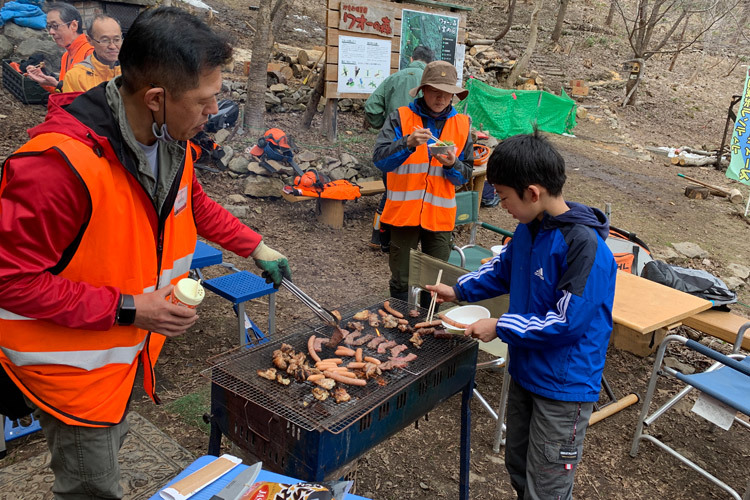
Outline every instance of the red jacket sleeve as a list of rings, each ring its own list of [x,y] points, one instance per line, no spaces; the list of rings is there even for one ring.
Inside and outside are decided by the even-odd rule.
[[[48,320],[67,327],[95,330],[108,330],[114,324],[116,309],[119,299],[119,289],[112,287],[96,287],[83,282],[74,282],[48,272],[59,262],[63,252],[76,237],[90,210],[87,193],[79,180],[57,153],[51,151],[39,156],[16,158],[5,164],[6,186],[0,198],[0,299],[0,308],[22,316]]]
[[[192,200],[194,217],[199,235],[242,257],[248,257],[255,249],[262,239],[262,236],[243,224],[223,207],[208,196],[205,192],[195,176],[193,176],[193,189]]]

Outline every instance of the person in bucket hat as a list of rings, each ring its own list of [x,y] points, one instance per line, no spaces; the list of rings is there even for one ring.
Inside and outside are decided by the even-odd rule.
[[[387,198],[380,222],[391,226],[391,242],[389,254],[390,280],[390,296],[407,301],[409,257],[410,249],[420,246],[424,253],[446,261],[450,254],[450,241],[456,214],[455,188],[464,184],[472,177],[473,147],[470,133],[471,123],[467,115],[459,114],[452,105],[454,95],[464,100],[469,91],[457,86],[457,71],[453,65],[444,61],[435,61],[426,65],[419,85],[409,92],[415,99],[407,106],[401,107],[389,115],[378,136],[373,154],[373,161],[376,167],[387,174]],[[437,143],[454,146],[441,154],[432,154],[429,148]]]

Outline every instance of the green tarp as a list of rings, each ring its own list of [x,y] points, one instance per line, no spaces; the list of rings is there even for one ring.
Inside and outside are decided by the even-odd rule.
[[[535,125],[540,130],[557,134],[570,133],[575,126],[576,103],[562,89],[562,97],[543,91],[498,89],[473,78],[466,83],[466,87],[470,92],[468,97],[456,106],[459,111],[472,117],[472,124],[475,128],[487,131],[493,136],[501,140],[514,135],[531,133]]]

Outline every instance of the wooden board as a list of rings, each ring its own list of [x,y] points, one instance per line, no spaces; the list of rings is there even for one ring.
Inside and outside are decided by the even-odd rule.
[[[750,321],[750,319],[739,316],[730,312],[710,310],[705,311],[688,317],[683,320],[683,324],[699,331],[733,344],[736,340],[737,334],[741,326]],[[750,328],[744,334],[742,344],[743,349],[750,350]]]
[[[711,302],[640,277],[619,270],[617,274],[613,311],[613,321],[619,324],[643,334],[649,333],[660,328],[682,321],[686,318],[711,308]]]

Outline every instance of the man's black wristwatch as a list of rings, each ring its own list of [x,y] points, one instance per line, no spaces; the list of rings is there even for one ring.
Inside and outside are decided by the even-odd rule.
[[[120,301],[116,315],[116,324],[122,326],[128,326],[134,323],[136,314],[136,310],[133,295],[121,294]]]

